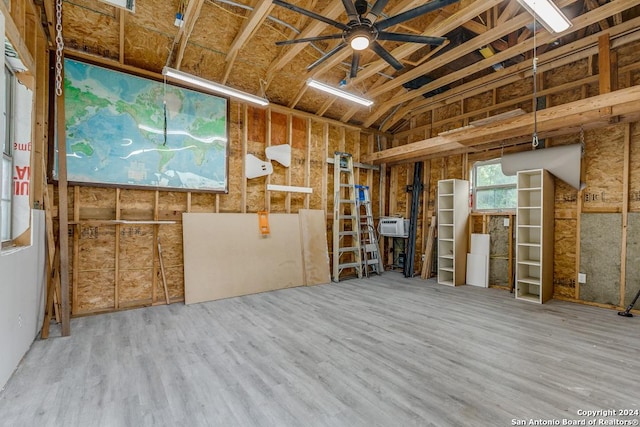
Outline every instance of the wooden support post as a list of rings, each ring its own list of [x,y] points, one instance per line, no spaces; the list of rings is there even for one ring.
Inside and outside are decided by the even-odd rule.
[[[329,135],[329,126],[327,122],[323,122],[323,159],[325,159],[328,157]],[[323,161],[322,182],[322,189],[328,189],[328,163]],[[321,207],[325,212],[325,218],[329,217],[328,216],[328,198],[327,191],[323,191],[321,202]]]
[[[287,113],[287,124],[286,133],[287,143],[291,148],[292,146],[293,132],[292,115]],[[287,192],[285,196],[285,213],[291,213],[291,201],[292,197],[290,192]],[[286,185],[291,186],[291,172],[292,168],[288,167],[286,170]]]
[[[610,56],[611,48],[609,34],[608,33],[601,35],[598,39],[598,54],[599,76],[599,93],[602,94],[611,92],[612,88],[611,57]]]
[[[72,290],[72,296],[71,313],[75,315],[78,311],[78,291],[79,275],[80,253],[80,233],[81,229],[80,218],[80,186],[74,186],[74,195],[73,208],[74,216],[73,235],[73,261],[72,280],[71,284]]]
[[[620,307],[625,307],[626,279],[626,256],[628,225],[629,200],[630,170],[630,151],[631,129],[631,124],[626,122],[625,126],[623,164],[623,190],[621,244],[621,266],[620,289]]]
[[[69,251],[68,228],[69,224],[68,213],[68,189],[67,176],[66,147],[66,133],[65,116],[64,93],[56,98],[56,111],[57,117],[56,128],[56,132],[58,144],[58,180],[59,202],[58,210],[59,226],[60,277],[61,287],[61,308],[62,336],[70,336],[71,332],[70,325],[69,276]]]
[[[312,122],[311,118],[307,118],[306,123],[306,152],[305,171],[305,175],[304,184],[307,188],[311,186],[311,146],[312,136],[311,132],[312,126]],[[304,208],[309,210],[310,206],[310,194],[306,194],[304,202]]]
[[[266,131],[265,132],[265,148],[271,147],[271,141],[272,119],[272,109],[268,108],[265,114],[266,121],[265,126]],[[266,179],[265,192],[265,204],[264,209],[268,212],[270,212],[270,208],[271,204],[270,202],[271,198],[270,197],[270,192],[266,188],[271,182],[271,175],[267,175]]]
[[[513,262],[514,258],[513,254],[513,250],[514,226],[513,228],[514,215],[510,213],[508,217],[509,219],[509,227],[508,234],[509,238],[508,247],[508,273],[509,277],[508,279],[509,289],[512,293],[514,288],[515,283],[513,275]]]
[[[246,166],[245,168],[248,146],[248,108],[247,104],[242,104],[242,114],[241,139],[242,148],[241,161],[241,180],[242,184],[241,189],[241,213],[247,213],[247,189]]]
[[[114,277],[114,309],[117,310],[119,309],[119,292],[120,272],[119,267],[120,245],[120,239],[121,225],[116,223],[115,228],[115,246],[114,250],[115,254]],[[121,220],[120,193],[120,189],[116,188],[115,203],[116,206],[115,211],[116,220]]]

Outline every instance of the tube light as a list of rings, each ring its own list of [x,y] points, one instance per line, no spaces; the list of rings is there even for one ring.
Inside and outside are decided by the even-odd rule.
[[[176,79],[213,92],[222,94],[256,104],[263,106],[267,106],[270,102],[266,99],[217,83],[165,66],[162,72],[163,76],[170,78]]]
[[[561,33],[573,25],[571,22],[551,0],[518,0],[535,18],[540,18],[542,24],[551,32]]]
[[[373,101],[369,100],[334,87],[317,81],[312,79],[307,79],[307,85],[331,94],[357,103],[366,106],[371,106],[373,103]]]

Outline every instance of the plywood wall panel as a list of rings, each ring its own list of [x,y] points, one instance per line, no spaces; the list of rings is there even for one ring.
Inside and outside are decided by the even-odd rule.
[[[629,192],[629,210],[632,212],[640,212],[640,125],[634,122],[631,126],[630,145]]]
[[[577,237],[576,233],[577,223],[577,219],[555,219],[554,224],[554,264],[553,273],[554,295],[573,298],[575,294],[576,279],[577,275],[576,270],[576,263]]]
[[[624,147],[624,125],[606,127],[595,131],[585,132],[586,146],[584,160],[586,167],[586,188],[583,192],[584,198],[583,204],[584,210],[594,212],[599,210],[608,211],[612,209],[621,209],[622,203],[622,182],[623,160],[622,154]]]
[[[215,212],[215,205],[216,195],[211,193],[192,193],[191,198],[191,212],[207,212],[211,213]]]
[[[78,315],[99,311],[108,311],[114,309],[114,297],[115,281],[114,270],[88,270],[80,272],[77,286],[78,304],[74,307],[73,314]]]

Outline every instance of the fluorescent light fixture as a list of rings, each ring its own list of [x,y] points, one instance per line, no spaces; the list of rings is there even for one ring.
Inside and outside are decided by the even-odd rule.
[[[571,27],[572,23],[570,21],[551,0],[519,0],[522,6],[526,9],[536,18],[540,18],[541,23],[551,32],[560,33]]]
[[[244,92],[211,81],[165,66],[162,72],[163,76],[181,81],[217,93],[240,99],[245,101],[263,106],[267,106],[270,102],[266,99]]]
[[[334,87],[317,81],[312,79],[307,79],[307,85],[331,94],[357,103],[366,106],[371,106],[373,103],[373,101],[369,100]]]

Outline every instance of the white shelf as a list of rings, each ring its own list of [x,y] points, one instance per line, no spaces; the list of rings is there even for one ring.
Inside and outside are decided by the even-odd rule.
[[[438,211],[438,283],[450,286],[465,284],[467,241],[467,236],[469,205],[468,201],[469,189],[469,181],[454,179],[438,181]]]
[[[531,302],[542,303],[551,298],[553,290],[553,214],[554,196],[553,179],[547,171],[539,169],[528,171],[519,171],[517,179],[517,198],[518,202],[516,220],[516,298]]]

